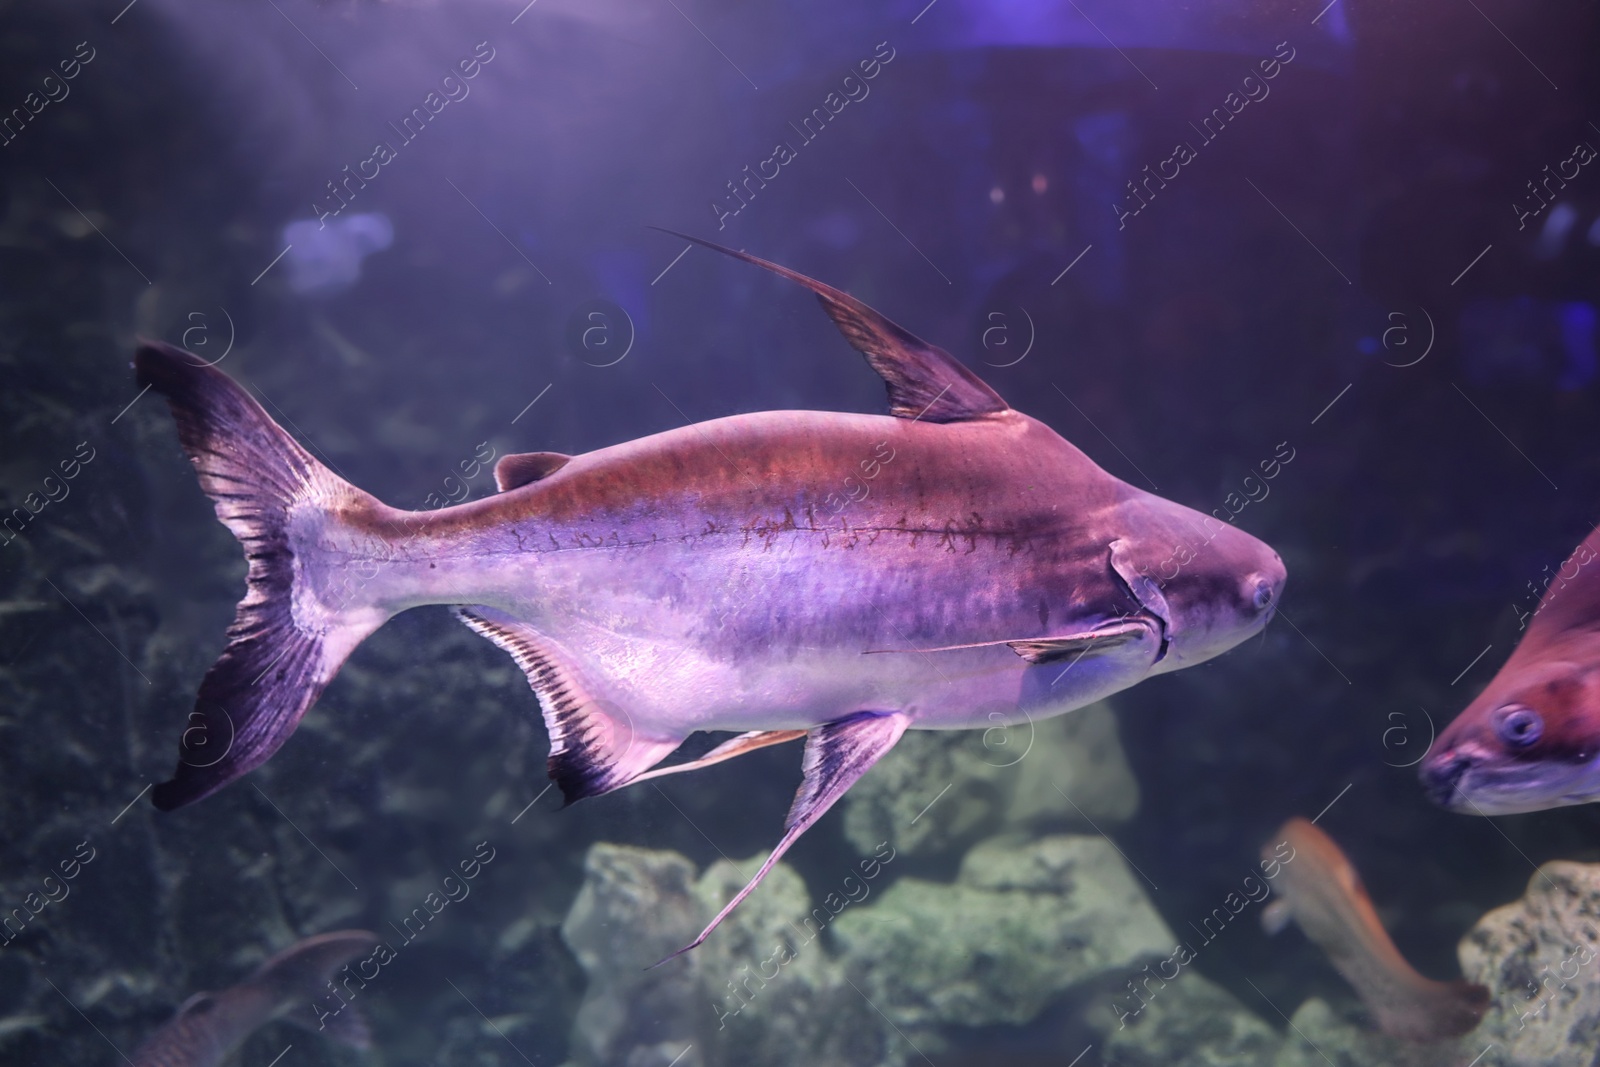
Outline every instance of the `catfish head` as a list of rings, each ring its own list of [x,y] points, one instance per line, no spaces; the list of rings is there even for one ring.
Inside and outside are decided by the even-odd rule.
[[[1439,737],[1437,743],[1418,768],[1429,798],[1452,811],[1484,815],[1521,813],[1600,800],[1600,666],[1591,643],[1586,658],[1571,654],[1584,650],[1573,648],[1554,655],[1522,656],[1520,647],[1492,682]]]
[[[1119,508],[1123,536],[1113,544],[1112,566],[1142,606],[1164,624],[1165,652],[1151,673],[1174,671],[1215,657],[1262,631],[1274,614],[1286,580],[1286,567],[1273,548],[1237,527],[1168,500],[1134,489],[1134,495]]]

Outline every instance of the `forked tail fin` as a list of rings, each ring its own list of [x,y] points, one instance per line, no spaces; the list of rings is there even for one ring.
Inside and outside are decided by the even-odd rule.
[[[352,649],[388,617],[369,605],[330,604],[299,587],[310,560],[297,560],[299,531],[310,532],[353,513],[383,509],[376,499],[338,478],[284,432],[240,385],[190,352],[159,342],[142,342],[134,359],[138,383],[164,395],[176,420],[180,441],[219,517],[243,546],[248,564],[247,587],[227,634],[230,643],[205,676],[181,739],[178,766],[171,780],[156,786],[151,796],[157,809],[172,810],[208,796],[267,760],[284,742]]]

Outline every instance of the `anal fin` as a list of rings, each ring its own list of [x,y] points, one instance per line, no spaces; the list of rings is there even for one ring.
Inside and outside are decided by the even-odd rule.
[[[749,896],[788,849],[849,790],[856,781],[896,744],[910,724],[910,717],[902,713],[859,712],[808,732],[803,759],[803,780],[785,820],[785,834],[750,882],[717,914],[693,942],[664,959],[655,967],[699,946],[744,899]]]
[[[539,700],[551,743],[548,765],[549,776],[560,788],[568,805],[586,797],[604,794],[627,784],[678,747],[684,738],[654,738],[637,731],[628,711],[595,698],[563,650],[529,624],[489,607],[475,606],[454,609],[460,621],[510,654],[524,673]]]

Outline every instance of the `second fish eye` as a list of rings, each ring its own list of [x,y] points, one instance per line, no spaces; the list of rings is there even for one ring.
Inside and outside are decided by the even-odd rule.
[[[1525,706],[1513,704],[1501,709],[1496,728],[1500,739],[1509,746],[1516,748],[1526,748],[1536,743],[1542,735],[1544,727],[1542,717],[1535,711]]]
[[[1252,601],[1256,610],[1263,610],[1272,602],[1273,592],[1271,584],[1265,579],[1257,579],[1252,597]]]

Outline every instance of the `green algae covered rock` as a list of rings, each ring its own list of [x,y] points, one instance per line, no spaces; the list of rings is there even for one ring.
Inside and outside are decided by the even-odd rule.
[[[1330,1062],[1337,1067],[1456,1067],[1475,1062],[1478,1067],[1488,1062],[1488,1056],[1478,1059],[1488,1043],[1474,1034],[1455,1040],[1424,1044],[1405,1041],[1387,1036],[1375,1030],[1363,1020],[1340,1013],[1319,998],[1313,997],[1302,1004],[1292,1017],[1291,1024],[1272,1067],[1326,1067]]]
[[[842,800],[847,840],[864,854],[886,839],[903,855],[957,856],[980,840],[1008,832],[1080,832],[1122,824],[1138,811],[1139,789],[1125,758],[1111,706],[1103,702],[1067,714],[989,730],[911,731]]]
[[[589,849],[584,865],[585,881],[562,927],[562,936],[588,976],[588,987],[572,1027],[571,1056],[580,1063],[626,1063],[633,1048],[675,1041],[681,1046],[694,1042],[693,1020],[700,1009],[697,983],[689,961],[679,960],[652,970],[645,969],[686,943],[700,930],[705,913],[693,893],[694,865],[678,853],[599,843]]]
[[[588,977],[588,990],[572,1027],[571,1056],[576,1065],[664,1066],[681,1054],[676,1067],[726,1067],[754,1063],[777,1065],[827,1063],[850,1067],[872,1067],[889,1061],[885,1022],[845,978],[843,966],[827,952],[815,921],[806,922],[812,896],[794,869],[780,863],[703,946],[658,967],[651,966],[688,943],[761,865],[764,854],[740,862],[719,861],[697,878],[693,864],[679,853],[602,843],[591,846],[585,862],[585,882],[561,930]]]
[[[1489,1010],[1474,1035],[1480,1049],[1492,1042],[1497,1046],[1481,1062],[1488,1067],[1592,1067],[1600,1044],[1600,865],[1558,861],[1545,864],[1532,877],[1522,899],[1489,912],[1464,937],[1458,950],[1465,977],[1488,986],[1492,994]]]
[[[1099,836],[1055,836],[1032,842],[1000,838],[982,843],[966,856],[956,882],[946,885],[905,877],[887,888],[875,902],[840,915],[834,931],[851,971],[876,1006],[901,1027],[1016,1025],[1031,1021],[1048,1003],[1075,987],[1133,968],[1134,961],[1170,952],[1175,940],[1110,842]]]
[[[844,893],[870,892],[869,883],[858,873],[845,875],[850,887],[825,890],[816,902],[800,876],[781,863],[693,956],[706,1004],[696,1006],[707,1052],[706,1063],[724,1067],[750,1064],[831,1064],[871,1066],[891,1061],[886,1023],[846,978],[844,965],[826,950],[825,921],[833,918],[825,900],[848,901]],[[708,916],[716,913],[746,882],[765,858],[764,854],[736,863],[724,860],[710,866],[694,889]]]
[[[1136,1017],[1128,1018],[1125,1026],[1113,1021],[1118,1014],[1107,1005],[1091,1011],[1087,1019],[1103,1033],[1103,1061],[1121,1067],[1167,1067],[1177,1063],[1190,1067],[1269,1067],[1282,1041],[1276,1031],[1244,1006],[1227,991],[1194,971],[1186,971],[1163,988]]]

